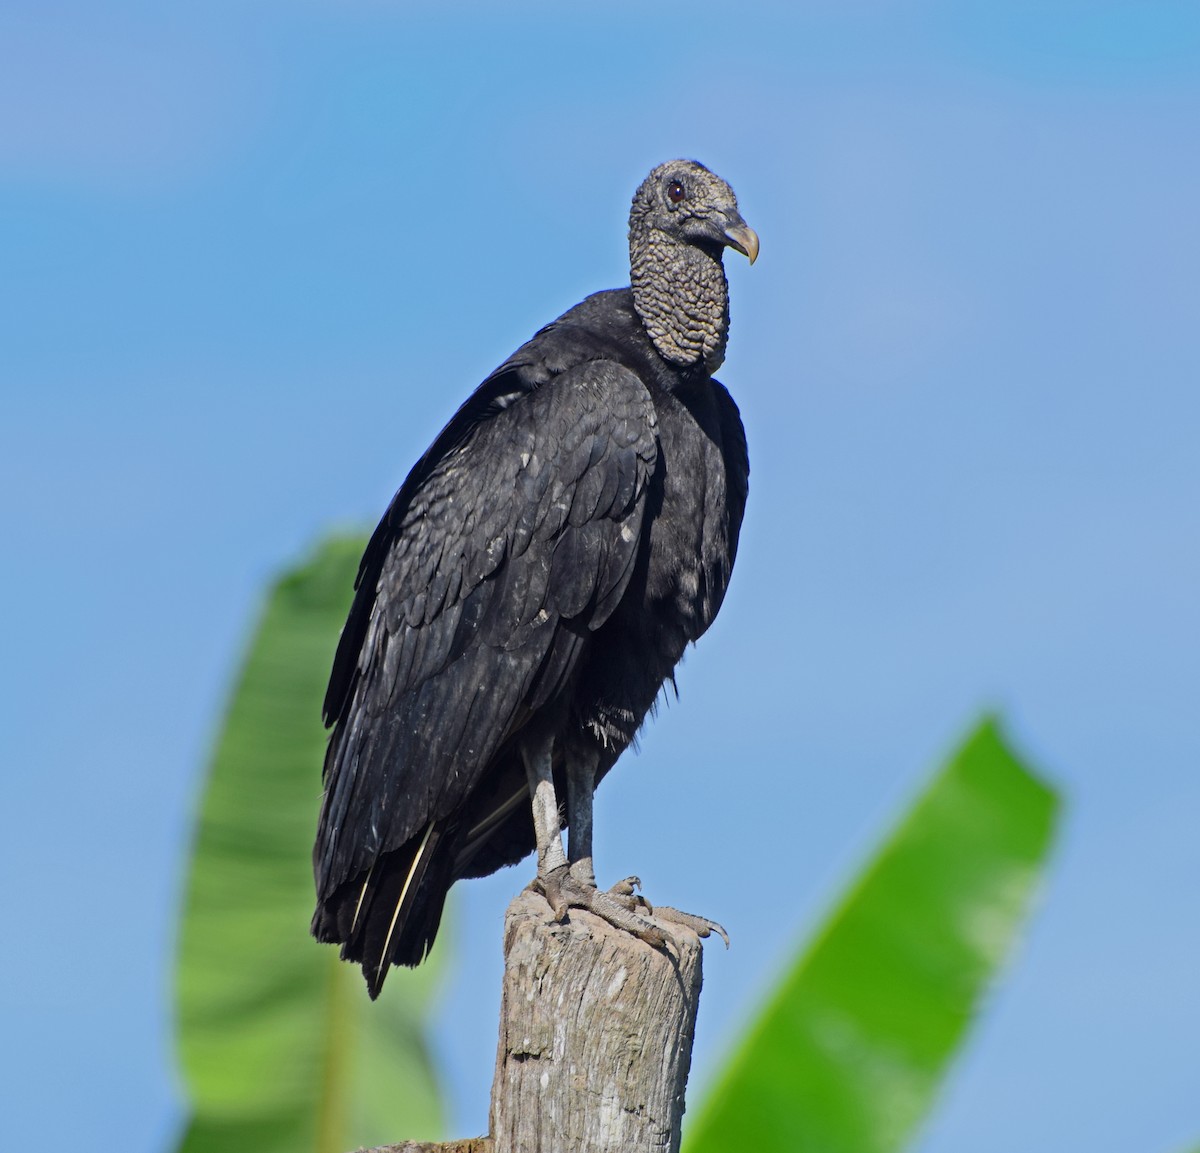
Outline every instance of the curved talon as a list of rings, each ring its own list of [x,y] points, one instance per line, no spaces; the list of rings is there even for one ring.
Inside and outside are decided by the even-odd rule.
[[[641,879],[636,876],[629,876],[617,882],[609,888],[608,893],[631,911],[637,910],[644,915],[653,915],[653,905],[636,891],[641,885]]]
[[[714,933],[721,937],[727,950],[730,946],[730,939],[728,933],[719,923],[697,915],[691,914],[667,906],[659,906],[655,915],[660,920],[685,926],[689,928],[702,938],[706,938]]]

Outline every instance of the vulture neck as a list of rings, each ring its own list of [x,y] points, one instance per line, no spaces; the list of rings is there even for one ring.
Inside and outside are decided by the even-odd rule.
[[[641,235],[631,235],[631,277],[634,305],[655,348],[666,361],[681,368],[703,367],[710,374],[718,369],[724,360],[729,324],[728,290],[719,247],[711,250],[673,240],[659,231]]]

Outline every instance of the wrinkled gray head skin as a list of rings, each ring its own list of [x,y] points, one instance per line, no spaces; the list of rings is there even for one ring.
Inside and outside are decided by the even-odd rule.
[[[725,181],[697,162],[677,159],[655,167],[634,195],[630,216],[631,280],[636,308],[658,352],[669,362],[680,367],[702,367],[711,374],[723,362],[729,326],[728,295],[722,260],[724,249],[730,247],[754,260],[758,252],[758,238],[741,217],[733,191]]]

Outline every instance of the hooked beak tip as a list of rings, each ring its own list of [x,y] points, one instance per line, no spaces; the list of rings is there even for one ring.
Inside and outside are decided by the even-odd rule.
[[[743,222],[739,222],[726,230],[725,235],[728,244],[746,256],[751,264],[756,261],[759,251],[759,239],[755,231]]]

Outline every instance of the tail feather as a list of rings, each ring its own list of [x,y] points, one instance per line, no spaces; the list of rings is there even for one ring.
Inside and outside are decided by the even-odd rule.
[[[361,964],[371,998],[377,999],[391,964],[417,966],[428,955],[437,933],[447,893],[452,882],[452,855],[440,846],[446,829],[436,821],[398,849],[382,854],[370,869],[341,885],[327,898],[318,903],[311,930],[318,940],[342,944],[341,958]]]

